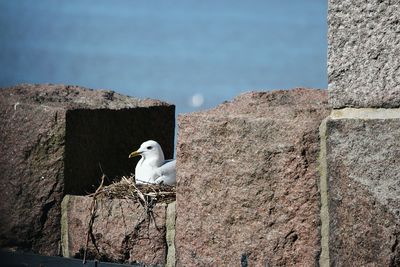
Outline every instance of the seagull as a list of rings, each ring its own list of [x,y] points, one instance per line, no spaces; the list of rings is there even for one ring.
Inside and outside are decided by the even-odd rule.
[[[129,159],[130,158],[141,155],[141,158],[137,164],[135,170],[135,175],[136,183],[141,184],[157,184],[176,185],[176,160],[164,160],[164,154],[160,145],[156,141],[150,140],[141,144],[140,148],[129,155]]]

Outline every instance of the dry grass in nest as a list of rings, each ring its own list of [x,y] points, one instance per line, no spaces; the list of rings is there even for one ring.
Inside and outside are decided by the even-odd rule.
[[[99,187],[97,191],[90,195],[95,195],[99,198],[118,199],[131,199],[137,202],[143,203],[143,201],[147,202],[151,200],[158,203],[169,203],[175,201],[176,191],[175,186],[152,184],[135,184],[133,177],[127,177],[123,176],[120,181],[113,183],[107,186],[103,186]]]

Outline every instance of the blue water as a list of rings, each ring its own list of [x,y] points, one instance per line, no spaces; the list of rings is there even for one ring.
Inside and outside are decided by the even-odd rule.
[[[67,1],[45,0],[0,0],[0,88],[24,82],[33,83],[58,83],[79,85],[91,88],[107,88],[130,96],[157,98],[176,104],[178,113],[210,108],[243,92],[253,90],[287,89],[297,87],[327,88],[326,61],[327,1],[319,0],[255,0],[251,1],[227,0],[164,0],[144,1],[122,0],[115,1],[103,0],[71,0]],[[192,104],[191,97],[197,94],[205,99]]]

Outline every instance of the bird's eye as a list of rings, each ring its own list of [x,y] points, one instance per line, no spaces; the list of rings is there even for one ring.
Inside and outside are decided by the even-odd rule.
[[[152,149],[152,146],[148,146],[147,149],[150,150]]]

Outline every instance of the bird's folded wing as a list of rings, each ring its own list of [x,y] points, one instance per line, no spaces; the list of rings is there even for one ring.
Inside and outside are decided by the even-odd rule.
[[[170,161],[166,161],[163,165],[158,168],[157,168],[156,172],[158,176],[167,176],[175,173],[176,171],[176,160],[168,160]]]

